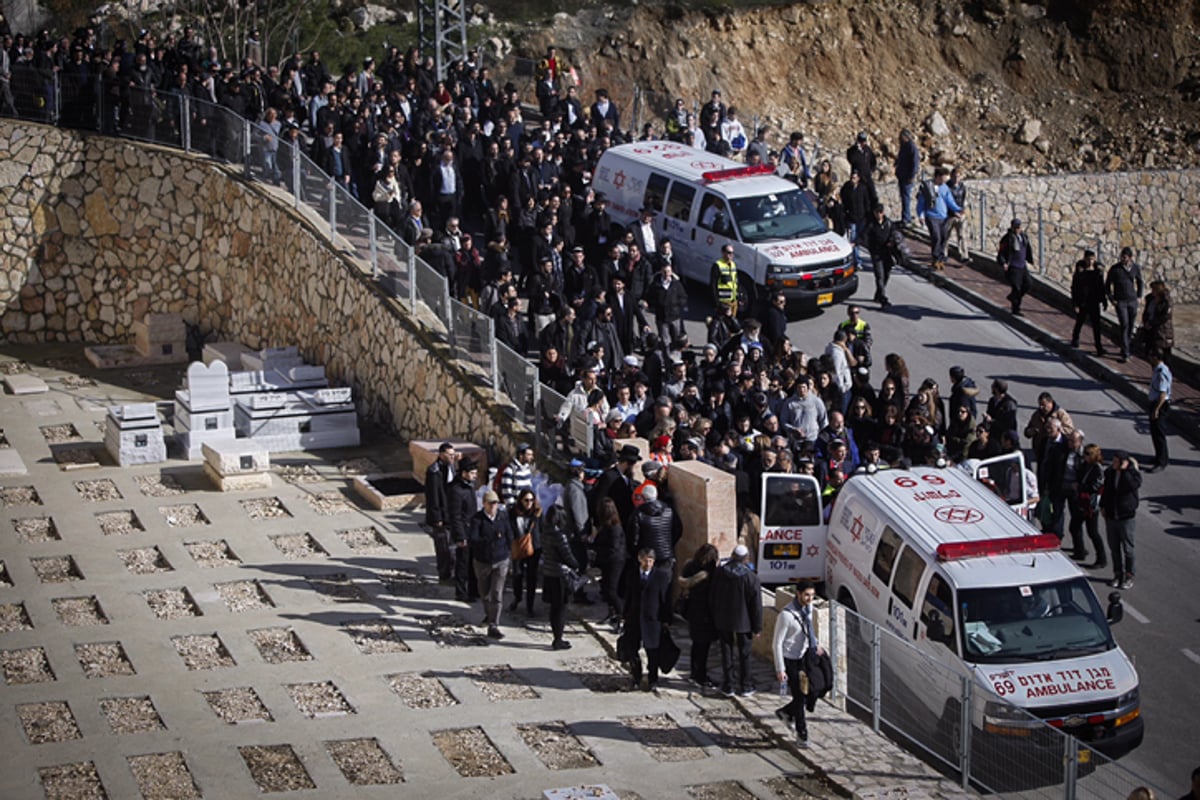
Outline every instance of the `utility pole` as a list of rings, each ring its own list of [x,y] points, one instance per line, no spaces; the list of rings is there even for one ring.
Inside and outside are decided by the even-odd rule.
[[[450,63],[456,59],[465,58],[467,50],[466,0],[418,0],[418,24],[419,40],[423,55],[434,54],[437,79],[445,79]]]

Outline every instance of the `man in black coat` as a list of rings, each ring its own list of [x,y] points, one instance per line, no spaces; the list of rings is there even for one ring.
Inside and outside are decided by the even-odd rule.
[[[478,587],[470,576],[469,530],[471,521],[478,509],[475,494],[475,487],[478,471],[476,463],[471,458],[463,458],[458,465],[458,476],[451,484],[447,493],[447,522],[454,549],[454,576],[456,600],[469,603],[478,597]]]
[[[656,567],[673,572],[675,561],[675,548],[682,535],[682,523],[673,508],[660,500],[657,487],[649,482],[641,490],[642,503],[626,522],[628,541],[636,543],[637,551],[648,548],[654,550]]]
[[[747,546],[739,544],[734,550],[732,557],[714,573],[710,596],[713,619],[720,643],[723,679],[721,689],[726,696],[752,697],[754,691],[749,664],[751,643],[763,630],[761,587],[758,577],[748,563],[750,555]]]
[[[472,517],[469,530],[469,547],[485,611],[485,621],[488,627],[487,636],[498,640],[505,637],[499,628],[499,620],[505,583],[511,564],[511,549],[514,536],[514,530],[512,520],[496,492],[490,490],[483,495],[483,508]]]
[[[670,342],[685,335],[684,317],[688,309],[688,298],[686,289],[681,281],[674,273],[673,267],[669,264],[661,267],[660,271],[649,284],[646,294],[646,301],[656,319],[658,334],[661,340]]]
[[[1136,460],[1123,451],[1118,451],[1113,454],[1109,467],[1105,470],[1101,504],[1115,576],[1109,585],[1115,588],[1132,589],[1135,572],[1134,555],[1134,535],[1137,512],[1140,501],[1139,490],[1144,480]]]
[[[454,558],[451,549],[448,522],[448,489],[454,479],[455,473],[454,465],[457,455],[454,445],[449,442],[443,442],[439,447],[437,459],[426,469],[425,480],[426,524],[430,529],[430,534],[433,539],[439,580],[447,583],[453,579]]]
[[[624,594],[625,606],[623,612],[624,632],[621,639],[628,644],[622,655],[629,660],[634,685],[651,692],[656,688],[659,670],[660,649],[664,634],[673,617],[670,596],[672,571],[668,569],[655,569],[654,549],[646,548],[638,552],[638,569],[629,571]],[[642,685],[642,665],[639,650],[645,648],[647,659],[647,682]]]
[[[604,472],[598,480],[592,494],[590,514],[594,520],[597,516],[597,508],[602,498],[609,497],[614,501],[620,519],[628,521],[634,510],[632,496],[633,468],[641,460],[639,448],[633,445],[624,445],[617,454],[617,461]]]
[[[760,338],[768,342],[772,348],[777,348],[780,342],[786,335],[788,320],[786,314],[787,299],[782,291],[776,291],[770,295],[761,324]]]

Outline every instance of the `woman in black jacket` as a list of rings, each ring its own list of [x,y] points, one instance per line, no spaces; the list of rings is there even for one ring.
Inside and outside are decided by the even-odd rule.
[[[601,500],[596,517],[596,533],[593,545],[601,572],[601,595],[609,610],[608,624],[619,629],[624,604],[620,595],[621,580],[627,556],[626,538],[616,505],[611,498],[606,497]]]
[[[572,645],[563,638],[565,626],[565,610],[568,592],[567,582],[565,576],[567,570],[578,570],[578,563],[573,554],[562,524],[562,509],[558,506],[551,506],[542,521],[542,552],[543,600],[550,605],[549,617],[553,636],[552,649],[559,650],[569,649]]]
[[[1089,444],[1083,448],[1083,463],[1079,466],[1078,492],[1073,501],[1076,505],[1076,513],[1072,515],[1070,530],[1072,541],[1072,559],[1084,562],[1087,558],[1087,547],[1081,528],[1085,528],[1087,536],[1096,551],[1096,561],[1088,567],[1096,570],[1106,568],[1108,564],[1105,546],[1099,532],[1100,502],[1104,481],[1103,453],[1097,444]]]
[[[714,686],[707,673],[708,654],[712,642],[716,640],[717,634],[711,611],[709,593],[711,586],[711,579],[717,567],[719,556],[717,549],[710,543],[702,544],[683,568],[679,580],[681,596],[686,597],[684,615],[687,619],[691,643],[689,680],[703,689]]]
[[[538,570],[542,548],[540,527],[541,523],[542,510],[532,490],[526,489],[519,493],[516,502],[511,510],[514,528],[514,539],[512,573],[514,598],[509,607],[509,611],[515,611],[519,606],[523,595],[525,599],[527,616],[533,617]],[[529,535],[532,552],[528,557],[519,558],[518,545],[525,535]]]

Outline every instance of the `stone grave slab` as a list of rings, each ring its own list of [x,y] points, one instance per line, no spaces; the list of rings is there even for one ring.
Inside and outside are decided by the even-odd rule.
[[[27,468],[16,449],[12,448],[0,448],[0,477],[21,476],[28,474]]]
[[[5,375],[4,382],[10,393],[14,395],[22,395],[42,393],[47,392],[49,387],[44,380],[28,372]]]
[[[479,476],[486,476],[488,472],[487,454],[485,449],[473,443],[455,439],[443,440],[410,440],[409,445],[409,451],[412,461],[412,476],[424,486],[425,474],[428,468],[437,458],[438,449],[443,442],[448,441],[453,445],[462,458],[470,458],[475,461],[479,468]]]
[[[685,533],[677,546],[677,558],[681,564],[703,543],[712,543],[724,558],[729,556],[737,543],[736,482],[734,475],[698,461],[682,461],[671,464],[669,478],[671,493]]]
[[[356,494],[375,510],[400,510],[416,508],[423,503],[424,498],[422,484],[414,479],[413,472],[401,472],[372,474],[354,477],[353,484]]]
[[[239,342],[216,342],[205,344],[202,353],[202,360],[205,365],[210,365],[216,361],[224,362],[230,369],[242,369],[242,354],[251,353],[250,349]]]

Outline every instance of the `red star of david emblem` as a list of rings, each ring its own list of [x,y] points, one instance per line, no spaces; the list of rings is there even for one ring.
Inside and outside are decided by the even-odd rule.
[[[807,549],[807,555],[810,557],[815,557],[819,555],[820,549],[817,545],[810,545]]]
[[[850,532],[853,539],[856,542],[860,541],[864,529],[864,525],[861,516],[858,516],[853,519]]]
[[[613,179],[613,185],[618,188],[623,187],[626,179],[626,174],[622,171],[618,171],[615,175]]]

